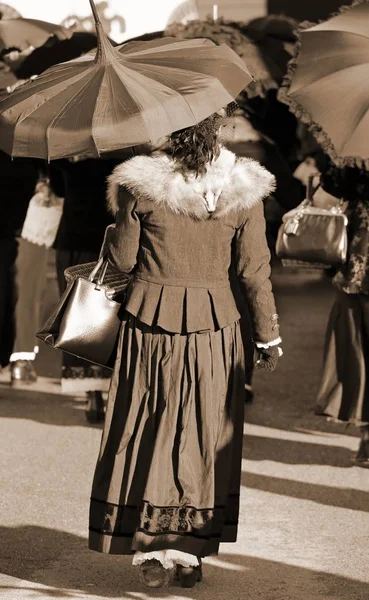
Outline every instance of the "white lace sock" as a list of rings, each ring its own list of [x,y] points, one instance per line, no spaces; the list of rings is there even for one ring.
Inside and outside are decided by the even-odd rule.
[[[199,564],[198,558],[194,555],[176,550],[170,549],[168,550],[150,552],[136,552],[133,558],[132,564],[135,566],[139,566],[144,562],[149,560],[156,559],[162,564],[165,569],[173,569],[177,563],[185,567],[198,566]]]

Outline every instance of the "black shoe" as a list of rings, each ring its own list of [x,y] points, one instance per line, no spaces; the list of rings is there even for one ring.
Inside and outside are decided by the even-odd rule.
[[[101,391],[91,391],[87,393],[87,402],[86,413],[85,411],[87,421],[92,424],[103,422],[105,419],[105,415],[104,402]]]
[[[202,581],[202,562],[199,557],[199,566],[185,567],[177,563],[176,574],[176,579],[180,582],[181,587],[186,588],[193,588],[197,583]]]
[[[169,572],[163,566],[159,560],[153,559],[149,559],[151,560],[146,560],[139,566],[141,579],[147,587],[156,588],[167,586],[169,582]]]
[[[19,384],[31,384],[37,382],[37,373],[34,367],[34,360],[17,360],[10,363],[11,377],[11,383],[14,388]]]
[[[356,466],[359,466],[365,468],[369,468],[369,439],[361,439],[361,440],[358,451],[354,459]]]

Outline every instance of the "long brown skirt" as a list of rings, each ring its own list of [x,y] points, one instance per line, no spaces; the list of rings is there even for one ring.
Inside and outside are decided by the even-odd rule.
[[[325,341],[323,374],[317,400],[318,406],[316,413],[329,416],[341,421],[362,425],[369,423],[369,296],[361,294],[347,294],[338,290],[329,319]]]
[[[121,329],[117,359],[110,388],[105,426],[93,483],[90,509],[89,548],[97,551],[115,554],[130,554],[136,551],[175,549],[201,556],[217,554],[220,542],[235,542],[237,535],[243,431],[244,401],[244,354],[239,322],[217,331],[195,333],[184,335],[167,333],[161,329],[142,324],[133,316],[126,314]]]

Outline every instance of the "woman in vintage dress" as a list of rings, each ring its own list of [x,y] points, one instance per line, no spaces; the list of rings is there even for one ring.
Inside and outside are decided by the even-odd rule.
[[[217,553],[221,542],[236,542],[238,520],[244,412],[244,357],[238,312],[230,287],[229,272],[232,261],[250,308],[255,342],[259,349],[259,367],[274,369],[280,352],[278,320],[270,280],[269,252],[266,242],[262,200],[274,190],[274,176],[251,159],[240,159],[220,145],[219,137],[224,118],[216,114],[197,125],[173,134],[167,152],[135,157],[116,168],[109,180],[108,196],[111,209],[116,215],[116,232],[108,247],[109,260],[120,271],[133,273],[124,308],[117,356],[110,389],[105,426],[91,494],[89,547],[97,551],[115,554],[134,554],[133,564],[139,565],[145,584],[158,587],[168,581],[168,572],[173,567],[182,586],[191,588],[201,577],[201,557]]]
[[[357,466],[369,468],[369,172],[353,168],[338,169],[332,165],[321,166],[325,169],[322,178],[322,185],[327,192],[337,197],[348,201],[347,215],[349,244],[347,262],[336,274],[333,280],[336,288],[336,296],[329,319],[325,342],[323,374],[318,395],[317,414],[322,414],[343,422],[351,423],[359,427],[361,432],[361,440],[355,459]]]

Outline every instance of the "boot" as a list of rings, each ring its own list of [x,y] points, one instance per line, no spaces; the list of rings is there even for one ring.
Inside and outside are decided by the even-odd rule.
[[[180,582],[181,587],[186,588],[193,588],[197,583],[202,581],[202,562],[200,557],[198,566],[185,567],[177,563],[176,574],[176,579]]]
[[[361,426],[361,439],[358,451],[355,457],[355,461],[356,465],[365,468],[369,468],[369,425]]]
[[[169,571],[165,569],[159,560],[153,559],[146,560],[141,564],[139,566],[141,579],[147,587],[156,588],[167,586],[169,582]]]
[[[103,422],[105,419],[105,415],[104,402],[101,391],[88,391],[87,394],[86,418],[89,423],[93,424]]]
[[[10,363],[11,377],[11,385],[15,387],[19,384],[31,384],[37,382],[37,373],[34,367],[34,360],[17,360]]]

